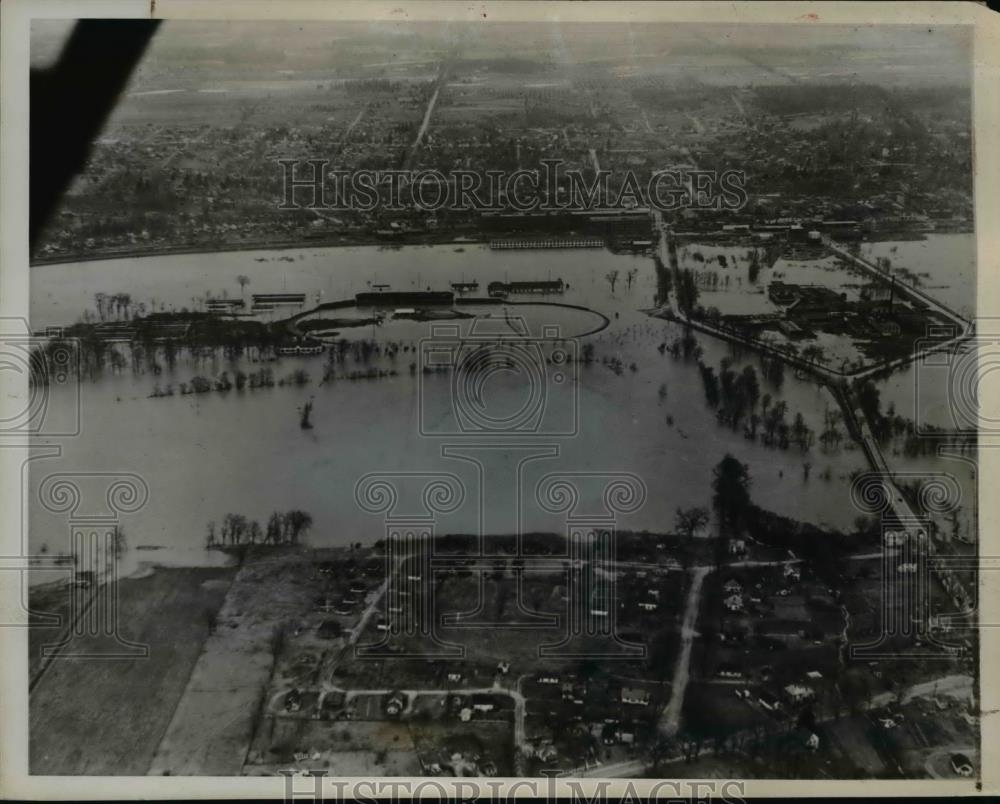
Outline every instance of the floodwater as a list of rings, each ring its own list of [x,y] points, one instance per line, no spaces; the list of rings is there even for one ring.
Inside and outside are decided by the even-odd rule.
[[[298,508],[310,512],[315,522],[307,538],[315,546],[370,542],[386,534],[385,514],[363,510],[355,500],[355,485],[369,473],[392,473],[400,494],[393,515],[411,523],[426,513],[420,503],[421,473],[444,473],[464,491],[454,510],[435,516],[436,532],[566,531],[568,514],[543,510],[537,488],[550,473],[571,473],[580,494],[575,516],[589,522],[602,515],[606,482],[622,472],[639,476],[647,496],[641,509],[616,516],[618,529],[670,531],[677,507],[710,506],[712,469],[728,452],[749,464],[755,502],[788,516],[847,529],[858,514],[849,501],[850,472],[866,469],[863,455],[851,445],[833,451],[768,448],[720,425],[706,405],[698,367],[657,349],[680,335],[680,328],[640,312],[652,303],[656,284],[652,260],[591,249],[564,251],[491,251],[484,247],[450,245],[393,249],[370,247],[183,255],[32,268],[32,327],[63,324],[78,320],[93,291],[126,292],[152,309],[194,307],[206,296],[238,295],[237,274],[250,277],[249,292],[306,292],[311,302],[345,298],[381,283],[398,290],[446,288],[452,282],[561,278],[570,285],[565,294],[525,299],[578,305],[598,310],[610,320],[608,327],[567,347],[581,350],[592,344],[594,361],[541,362],[539,382],[532,386],[525,370],[491,372],[481,388],[454,387],[455,371],[427,374],[409,369],[433,324],[409,322],[405,332],[377,334],[400,349],[394,358],[381,357],[371,364],[396,374],[355,382],[342,376],[367,364],[338,365],[339,378],[321,384],[326,357],[284,358],[269,364],[278,380],[304,367],[312,378],[307,385],[151,398],[153,388],[260,367],[244,358],[195,364],[185,355],[160,376],[110,371],[80,385],[82,433],[73,439],[37,441],[62,446],[61,457],[34,460],[29,477],[29,536],[33,548],[65,553],[69,536],[65,516],[50,513],[38,501],[39,486],[49,474],[65,472],[118,472],[139,474],[150,487],[147,505],[121,519],[132,547],[126,561],[203,562],[206,525],[232,511],[265,523],[270,511]],[[761,391],[788,403],[789,422],[798,411],[818,434],[833,400],[826,391],[788,372],[779,390],[761,380]],[[706,336],[698,336],[705,362],[717,367],[731,348]],[[570,331],[598,317],[592,313],[550,307]],[[53,386],[49,405],[64,409],[75,404],[73,389]],[[301,429],[299,409],[313,400],[312,429]],[[494,423],[503,417],[515,423],[515,435],[497,435]],[[369,338],[373,329],[345,330],[344,336]],[[483,402],[478,419],[460,406]],[[734,366],[758,363],[754,355],[742,355]],[[536,411],[531,402],[540,387],[544,405]],[[529,322],[545,319],[533,303]],[[614,294],[607,274],[618,270]]]
[[[950,307],[969,321],[976,314],[976,245],[974,236],[970,234],[940,234],[929,236],[923,240],[895,241],[884,241],[862,244],[861,255],[870,259],[878,257],[889,258],[892,268],[904,268],[919,276],[921,289]]]

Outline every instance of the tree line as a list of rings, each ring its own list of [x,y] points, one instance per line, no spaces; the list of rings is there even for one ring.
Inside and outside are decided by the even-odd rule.
[[[263,529],[257,520],[251,520],[243,514],[226,513],[217,529],[215,521],[208,522],[206,533],[206,546],[210,548],[214,547],[261,544],[269,545],[297,544],[313,524],[312,515],[296,508],[285,512],[273,511]]]

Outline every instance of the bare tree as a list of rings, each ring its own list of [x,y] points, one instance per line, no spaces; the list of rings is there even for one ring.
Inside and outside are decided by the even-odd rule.
[[[615,269],[610,271],[606,274],[606,278],[610,285],[612,294],[613,294],[615,290],[615,286],[619,276],[619,269]]]

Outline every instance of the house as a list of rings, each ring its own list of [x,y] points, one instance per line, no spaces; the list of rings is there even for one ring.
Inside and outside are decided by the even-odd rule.
[[[717,672],[717,675],[723,678],[731,678],[736,679],[743,678],[743,673],[738,666],[732,663],[721,663]]]
[[[492,711],[496,708],[496,703],[494,697],[484,694],[472,695],[472,708],[476,711],[484,713]]]
[[[818,671],[813,670],[806,673],[806,677],[812,680],[819,680],[823,678],[822,674]]]
[[[961,776],[972,776],[974,769],[972,762],[966,755],[960,753],[956,753],[951,755],[950,761],[952,769],[955,773]]]
[[[560,680],[558,676],[550,673],[542,673],[537,678],[537,682],[540,684],[554,685],[559,684]]]
[[[387,622],[380,617],[376,622],[376,629],[382,631],[389,631],[389,626]]]
[[[552,761],[558,757],[558,751],[551,741],[547,741],[536,749],[535,754],[538,758],[544,762]]]
[[[467,707],[463,707],[459,713],[459,718],[461,722],[467,722],[471,720],[472,714],[472,709]]]
[[[643,601],[638,604],[640,608],[646,611],[656,611],[659,605],[654,601]]]
[[[397,691],[389,694],[385,702],[385,710],[388,715],[392,716],[396,716],[402,713],[406,706],[407,702],[406,696],[401,692]]]
[[[814,751],[818,749],[820,740],[819,741],[819,736],[815,733],[811,733],[805,744],[807,748]]]
[[[452,671],[447,674],[447,681],[454,683],[460,683],[463,677],[461,673],[456,671]]]
[[[784,578],[793,581],[799,581],[801,576],[800,570],[792,565],[786,564],[783,571]]]
[[[726,608],[730,611],[741,611],[743,608],[743,600],[741,595],[737,594],[733,594],[726,598],[723,601]]]
[[[340,713],[344,706],[346,699],[345,693],[338,691],[332,691],[323,695],[321,704],[319,710],[319,717],[323,719],[333,719]]]
[[[783,689],[789,700],[794,703],[801,703],[814,697],[814,691],[809,687],[804,685],[790,684]]]
[[[296,712],[300,711],[302,703],[302,697],[301,693],[297,688],[293,688],[286,696],[284,706],[286,711],[291,712]]]
[[[741,643],[745,641],[748,634],[748,628],[725,621],[722,625],[719,634],[720,641],[727,643]]]
[[[806,633],[805,627],[810,623],[801,621],[777,618],[762,621],[758,626],[759,633],[763,636],[788,642],[797,638],[804,638]]]
[[[745,554],[747,550],[745,540],[741,539],[731,539],[728,544],[728,551],[730,555],[741,555]]]
[[[637,688],[624,687],[621,692],[621,701],[626,704],[635,705],[648,706],[650,702],[650,695],[648,691]]]
[[[769,693],[765,692],[761,692],[758,696],[758,702],[762,707],[768,711],[779,711],[781,708],[781,702],[776,697]]]
[[[497,666],[497,672],[503,675],[509,674],[510,666],[509,662],[504,661],[500,661]]]
[[[736,578],[731,578],[724,583],[723,590],[728,594],[738,594],[742,592],[743,588],[741,583]]]

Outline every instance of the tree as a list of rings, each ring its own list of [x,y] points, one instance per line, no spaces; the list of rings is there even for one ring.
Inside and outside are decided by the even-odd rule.
[[[636,276],[638,272],[638,268],[630,268],[626,273],[627,289],[631,289],[633,283]]]
[[[690,538],[708,523],[709,519],[709,510],[704,507],[693,507],[685,509],[678,507],[676,511],[675,528],[678,532]]]
[[[610,271],[606,275],[606,279],[609,283],[611,290],[612,295],[615,291],[615,286],[619,276],[619,270],[615,269]]]
[[[284,527],[284,517],[280,512],[274,511],[270,516],[267,523],[264,542],[272,544],[278,544],[281,540]]]
[[[241,274],[236,277],[237,281],[240,286],[241,290],[241,299],[245,293],[245,287],[250,284],[250,280],[248,276]]]
[[[792,440],[799,445],[802,451],[806,451],[810,445],[811,437],[811,431],[805,423],[804,418],[800,412],[796,414],[791,428]]]
[[[285,521],[290,537],[291,543],[297,544],[300,538],[312,525],[312,518],[309,513],[296,509],[288,511],[285,515]]]
[[[126,536],[124,530],[120,525],[115,525],[113,532],[112,550],[116,559],[120,559],[124,554],[128,548]]]
[[[241,543],[244,535],[247,533],[248,525],[248,520],[244,515],[240,514],[229,513],[224,516],[220,532],[221,541],[224,545],[228,539],[229,543],[237,545]]]
[[[760,268],[760,256],[758,250],[754,249],[751,256],[748,268],[748,274],[749,282],[752,284],[756,283]]]
[[[680,272],[676,292],[678,306],[685,315],[689,315],[696,307],[699,295],[699,291],[694,274],[690,269],[685,269]]]
[[[719,405],[720,398],[719,381],[711,367],[701,363],[700,362],[699,367],[703,382],[706,401],[710,407],[715,408]]]
[[[720,526],[724,528],[738,526],[750,505],[749,489],[751,484],[748,466],[727,453],[713,471],[713,503],[719,518]]]

